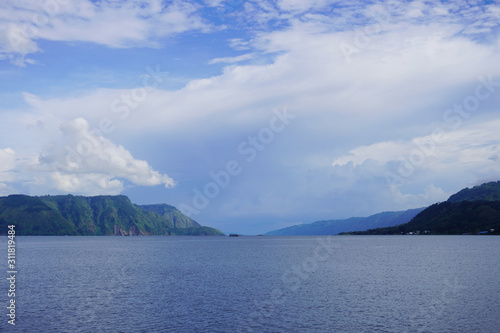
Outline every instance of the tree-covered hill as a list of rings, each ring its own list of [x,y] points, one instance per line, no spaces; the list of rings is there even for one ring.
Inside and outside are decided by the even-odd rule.
[[[16,224],[16,234],[21,235],[74,235],[79,233],[75,225],[62,216],[58,211],[50,207],[38,198],[31,197],[23,195],[10,195],[12,196],[0,198],[0,234],[7,234],[7,225]]]
[[[173,206],[165,205],[155,205],[163,208],[162,212],[149,209],[145,209],[130,202],[129,198],[125,196],[100,196],[90,197],[67,195],[34,197],[23,195],[11,195],[7,197],[0,197],[0,233],[5,235],[8,224],[15,224],[17,235],[222,235],[221,231],[207,227],[203,227],[193,220],[184,215]]]
[[[348,234],[409,234],[453,234],[457,235],[464,234],[500,234],[500,182],[491,182],[476,187],[464,189],[453,195],[445,202],[435,204],[424,210],[413,218],[410,222],[396,226],[387,228],[380,228],[359,232],[353,232]]]
[[[470,188],[465,188],[453,195],[448,199],[448,202],[476,201],[500,201],[500,181],[495,182],[491,182]]]
[[[174,228],[186,228],[201,227],[198,223],[182,213],[173,206],[166,204],[155,204],[151,205],[143,205],[137,206],[145,211],[153,213],[157,215],[165,217],[167,220],[172,221]]]

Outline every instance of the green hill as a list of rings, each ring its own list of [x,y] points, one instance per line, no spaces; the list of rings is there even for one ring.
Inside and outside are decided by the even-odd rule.
[[[476,234],[480,233],[495,234],[500,234],[500,182],[492,182],[471,188],[464,189],[453,195],[445,202],[432,205],[414,217],[410,222],[389,228],[380,228],[369,230],[362,232],[353,232],[348,234],[361,234],[365,235],[370,234],[376,235],[385,234],[406,234],[410,233],[417,234],[453,234],[457,235],[464,234]]]
[[[156,204],[152,205],[143,205],[137,206],[145,211],[153,213],[157,215],[165,217],[167,220],[172,221],[174,228],[186,228],[201,227],[198,223],[182,213],[173,206],[165,204]]]
[[[297,225],[269,232],[265,235],[328,235],[337,234],[343,232],[362,230],[374,228],[392,226],[408,222],[424,208],[418,208],[405,211],[393,212],[386,212],[380,213],[367,217],[356,217],[340,220],[335,220],[319,221],[308,224]]]
[[[78,234],[78,231],[74,224],[65,219],[60,213],[49,206],[39,199],[23,195],[10,195],[12,196],[0,198],[0,234],[7,234],[7,225],[13,224],[16,225],[16,234],[21,235],[71,235]]]
[[[0,197],[0,223],[1,233],[5,234],[9,224],[16,224],[16,234],[21,235],[222,235],[222,232],[212,228],[202,226],[179,211],[175,207],[167,205],[153,205],[164,208],[155,210],[145,209],[130,202],[129,198],[125,196],[100,196],[90,197],[66,195],[62,196],[50,196],[32,197],[24,195],[11,195],[7,197]]]
[[[500,181],[495,182],[491,182],[487,183],[471,188],[466,188],[462,190],[451,196],[448,200],[448,202],[476,201],[500,201]]]

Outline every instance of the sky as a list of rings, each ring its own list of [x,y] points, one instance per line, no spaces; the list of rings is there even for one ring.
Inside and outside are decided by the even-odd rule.
[[[168,1],[4,0],[0,4],[0,195],[20,194],[126,195],[136,204],[170,203],[203,225],[215,227],[226,233],[257,234],[297,224],[415,208],[441,202],[460,189],[500,178],[500,1],[448,1],[226,0]]]

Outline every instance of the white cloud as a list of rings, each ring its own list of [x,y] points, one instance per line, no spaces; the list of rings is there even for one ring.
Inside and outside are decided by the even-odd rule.
[[[419,191],[421,193],[415,194],[407,193],[403,194],[400,189],[393,189],[392,191],[394,206],[398,206],[398,209],[410,209],[420,207],[425,207],[435,203],[446,201],[452,193],[447,193],[440,188],[435,186],[434,184],[429,184]]]
[[[221,5],[222,1],[223,2],[227,0],[204,0],[205,4],[210,7],[215,7]]]
[[[92,194],[101,193],[120,193],[125,187],[121,180],[125,179],[135,185],[148,186],[163,185],[167,188],[172,187],[176,184],[173,179],[152,169],[146,161],[135,159],[130,152],[120,145],[115,144],[105,137],[97,135],[91,131],[88,122],[82,118],[78,118],[72,121],[63,123],[60,128],[63,134],[63,140],[40,155],[39,164],[32,167],[40,171],[45,171],[49,173],[52,184],[57,190],[67,192]]]
[[[406,146],[410,146],[410,144],[405,145],[397,142],[387,141],[372,144],[368,146],[363,146],[357,147],[349,152],[349,154],[338,158],[331,164],[334,166],[342,166],[351,163],[355,166],[361,165],[368,160],[374,160],[382,163],[386,163],[393,160],[397,160],[402,153],[408,151]]]
[[[33,63],[33,59],[26,58],[26,55],[40,51],[36,43],[28,37],[23,34],[22,26],[18,24],[10,24],[6,26],[4,25],[5,30],[0,31],[0,61],[3,57],[8,59],[17,66],[24,67],[26,63]]]
[[[235,49],[236,50],[242,51],[243,50],[249,50],[251,47],[250,42],[245,40],[241,38],[232,38],[234,39],[229,39],[228,42],[229,46]]]
[[[86,174],[80,175],[70,174],[66,174],[59,172],[54,172],[50,174],[50,179],[51,185],[55,187],[59,191],[66,193],[73,193],[89,195],[103,195],[101,194],[115,195],[120,194],[124,189],[123,183],[120,181],[109,176],[101,174]]]
[[[294,135],[273,162],[289,161],[301,170],[320,168],[332,163],[324,160],[348,151],[336,161],[337,167],[352,162],[352,166],[321,173],[308,196],[330,195],[363,185],[372,177],[378,179],[365,192],[378,191],[381,186],[388,191],[384,207],[389,209],[394,197],[385,181],[384,172],[390,170],[397,172],[400,154],[414,148],[413,138],[426,139],[421,135],[430,123],[442,118],[443,112],[454,103],[463,100],[477,84],[477,76],[491,74],[498,80],[500,64],[496,46],[475,42],[457,34],[463,26],[438,21],[429,25],[413,23],[388,23],[381,33],[370,35],[370,44],[354,55],[351,63],[347,62],[339,47],[342,42],[355,43],[356,32],[332,31],[325,28],[324,22],[317,24],[296,21],[291,28],[260,34],[253,40],[230,42],[255,49],[255,55],[278,53],[275,57],[261,64],[228,66],[221,75],[189,82],[184,88],[173,91],[150,89],[142,101],[133,101],[136,106],[127,108],[128,112],[113,112],[126,105],[119,96],[131,95],[133,90],[99,89],[80,96],[46,99],[32,95],[25,96],[33,112],[32,123],[43,122],[47,131],[58,131],[57,124],[84,116],[95,130],[103,118],[111,118],[118,129],[112,135],[123,143],[141,141],[144,135],[154,134],[162,138],[176,132],[175,141],[191,141],[193,136],[209,145],[214,138],[237,145],[243,139],[233,133],[252,133],[254,125],[264,124],[273,107],[287,104],[300,119],[294,126]],[[436,181],[431,169],[419,178],[421,173],[427,170],[425,165],[408,180],[408,184],[434,184],[447,193],[451,189]],[[436,168],[441,160],[446,167],[452,168],[454,163],[463,163],[458,157],[469,158],[462,153],[465,149],[455,149],[449,140],[451,161],[444,157],[434,160]],[[458,168],[456,176],[472,181],[488,174],[489,162],[485,162],[483,171],[463,177],[464,168]],[[104,171],[93,167],[85,170],[85,175],[105,174],[107,182],[120,174],[110,170]],[[418,189],[401,189],[408,202],[417,200],[406,196],[425,193],[423,185]],[[344,177],[351,180],[338,188],[328,186]],[[194,156],[207,156],[204,147],[190,153]],[[491,112],[495,101],[487,101],[484,112]],[[102,186],[118,192],[118,187],[104,181]],[[61,178],[61,184],[70,184],[74,183]],[[284,179],[291,181],[290,174],[283,174]],[[222,153],[214,147],[212,154]],[[259,182],[259,190],[266,185]],[[102,164],[95,160],[93,166]]]
[[[394,201],[400,204],[406,203],[425,202],[430,203],[437,198],[444,200],[447,193],[440,189],[425,188],[426,184],[439,184],[451,190],[458,190],[466,184],[476,185],[479,181],[496,179],[500,178],[500,135],[498,129],[500,125],[500,120],[496,119],[468,126],[454,131],[415,138],[409,141],[386,141],[358,147],[333,162],[334,170],[341,170],[347,168],[374,172],[373,165],[377,166],[374,176],[381,179],[385,178],[385,188],[392,190]]]
[[[495,157],[500,151],[500,132],[496,129],[500,128],[500,120],[491,120],[484,123],[478,124],[454,131],[448,132],[443,132],[439,131],[434,134],[415,138],[409,141],[390,141],[374,143],[368,146],[361,146],[351,150],[348,154],[340,157],[333,162],[333,166],[340,166],[351,163],[355,166],[360,165],[369,160],[373,160],[382,164],[386,164],[392,162],[398,162],[403,158],[407,159],[413,155],[416,161],[418,156],[424,156],[423,164],[427,158],[433,164],[441,166],[457,164],[458,165],[479,162],[489,163],[497,159]]]
[[[128,107],[119,98],[123,95],[130,95],[134,90],[100,89],[78,97],[45,99],[27,95],[27,101],[43,118],[58,117],[64,121],[84,115],[94,126],[104,117],[111,118],[120,124],[120,130],[136,132],[138,128],[154,130],[176,129],[195,119],[220,116],[225,122],[231,122],[242,114],[249,114],[255,119],[260,119],[262,114],[253,110],[270,110],[264,105],[291,105],[297,110],[311,117],[321,118],[317,126],[330,126],[330,131],[343,130],[339,118],[358,117],[358,124],[369,126],[395,119],[406,121],[418,113],[421,123],[434,116],[437,103],[453,103],[461,93],[457,88],[466,83],[476,81],[478,75],[499,74],[499,57],[493,46],[479,44],[455,35],[461,28],[454,25],[441,25],[417,26],[409,24],[400,24],[388,27],[384,34],[373,35],[369,46],[354,55],[352,64],[347,62],[339,47],[342,42],[354,43],[355,33],[323,31],[321,26],[312,27],[297,23],[293,28],[260,35],[252,45],[265,53],[280,52],[270,63],[246,65],[234,65],[226,68],[221,75],[189,82],[184,88],[174,91],[155,89],[148,90],[145,98],[133,103],[135,107]],[[127,119],[122,120],[123,112],[114,112],[120,107],[128,108]],[[224,58],[216,61],[242,60],[237,58]],[[58,121],[40,119],[48,124]]]
[[[15,166],[15,151],[10,148],[6,148],[4,149],[0,149],[0,172],[3,172],[8,171],[14,168]]]
[[[382,11],[386,17],[385,25],[394,25],[403,23],[426,24],[433,22],[464,25],[461,34],[477,34],[494,31],[498,24],[499,8],[493,4],[482,8],[463,2],[447,4],[430,3],[422,1],[402,2],[385,1],[373,5],[358,1],[353,1],[347,4],[334,0],[318,0],[304,1],[294,0],[266,1],[262,0],[253,2],[208,0],[203,4],[175,0],[167,5],[159,0],[145,2],[132,0],[119,2],[109,0],[97,2],[85,0],[75,2],[59,0],[36,2],[21,2],[13,0],[5,0],[0,5],[0,52],[0,59],[8,59],[17,64],[34,63],[33,59],[26,58],[27,55],[41,50],[35,41],[42,39],[57,41],[89,42],[112,47],[159,47],[163,37],[190,31],[208,32],[218,24],[222,28],[226,28],[225,23],[214,20],[212,8],[216,7],[220,9],[219,15],[240,17],[238,24],[244,23],[247,28],[266,27],[269,23],[277,20],[292,26],[298,22],[314,25],[320,25],[329,30],[349,31],[354,27],[360,28],[374,23],[374,13]],[[234,39],[240,47],[245,47],[245,41]],[[215,22],[209,23],[210,18]]]
[[[78,1],[65,1],[59,0],[36,2],[21,2],[13,0],[5,0],[0,5],[0,58],[7,58],[19,66],[34,62],[25,56],[40,50],[36,41],[42,39],[57,41],[89,42],[107,46],[120,48],[141,46],[152,47],[158,47],[158,39],[191,30],[208,31],[210,27],[197,12],[198,8],[195,4],[181,1],[175,1],[166,6],[159,0],[145,2],[141,1],[129,1],[117,3],[111,0],[94,2],[88,0]]]
[[[15,151],[10,148],[6,148],[4,149],[0,149],[0,182],[11,181],[13,177],[11,173],[9,172],[12,171],[16,166],[16,156]]]
[[[285,11],[293,11],[304,12],[314,8],[315,9],[320,9],[332,3],[338,2],[339,1],[323,0],[312,0],[308,1],[296,0],[278,0],[277,4],[279,8]]]
[[[255,58],[253,54],[243,54],[243,55],[232,57],[228,57],[216,58],[209,61],[209,64],[226,63],[230,63],[230,64],[239,62]]]
[[[0,149],[0,195],[8,194],[12,194],[12,188],[8,185],[3,182],[12,182],[15,178],[12,172],[16,166],[16,156],[15,151],[10,148]]]

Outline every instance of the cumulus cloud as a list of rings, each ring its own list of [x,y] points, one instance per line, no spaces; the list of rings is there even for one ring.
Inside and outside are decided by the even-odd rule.
[[[172,187],[176,184],[173,179],[152,169],[148,162],[134,158],[131,153],[122,146],[115,144],[103,136],[92,132],[87,121],[82,118],[78,118],[64,123],[59,127],[63,134],[63,139],[60,144],[56,144],[50,149],[40,155],[38,169],[49,172],[50,180],[55,188],[60,191],[76,193],[110,193],[114,194],[119,193],[124,189],[123,179],[135,185],[148,186],[163,185],[167,188]]]
[[[119,194],[124,190],[124,186],[122,182],[110,176],[103,174],[83,174],[79,175],[63,173],[57,171],[51,173],[48,182],[50,186],[54,186],[59,191],[66,193],[79,193],[89,195],[95,195],[104,194],[115,195]]]

